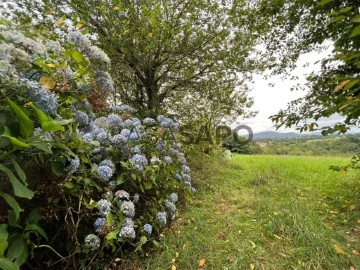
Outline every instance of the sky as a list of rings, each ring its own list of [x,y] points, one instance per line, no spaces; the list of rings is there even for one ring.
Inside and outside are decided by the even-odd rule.
[[[275,131],[273,124],[269,118],[269,116],[276,114],[282,109],[286,109],[289,102],[298,98],[302,97],[307,93],[304,91],[291,91],[290,88],[298,83],[305,83],[306,75],[312,73],[310,72],[320,70],[320,63],[315,63],[328,55],[331,49],[320,53],[318,52],[312,52],[301,55],[297,63],[297,67],[291,74],[300,77],[297,81],[286,79],[282,79],[281,75],[273,76],[269,79],[265,80],[259,75],[255,75],[253,86],[253,90],[250,92],[250,96],[253,96],[254,100],[253,110],[258,112],[257,116],[254,118],[244,120],[240,118],[237,120],[237,124],[246,125],[252,129],[254,133],[264,131]],[[325,124],[326,123],[330,124],[342,119],[340,116],[333,116],[328,119],[321,119],[321,123]],[[282,128],[277,131],[280,132],[294,132],[295,128]],[[269,84],[274,84],[274,86],[269,86]],[[304,67],[307,63],[308,65]]]

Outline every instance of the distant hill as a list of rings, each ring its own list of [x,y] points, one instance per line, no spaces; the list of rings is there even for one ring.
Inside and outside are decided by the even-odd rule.
[[[304,137],[321,136],[321,134],[319,133],[305,134],[301,134],[294,132],[286,132],[284,133],[272,131],[264,131],[266,132],[262,132],[254,133],[254,138],[255,140],[268,139],[282,139]]]

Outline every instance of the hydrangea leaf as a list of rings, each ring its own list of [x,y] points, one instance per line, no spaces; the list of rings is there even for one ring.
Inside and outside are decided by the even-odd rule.
[[[26,138],[30,137],[33,133],[34,129],[34,125],[33,121],[29,118],[26,112],[25,108],[22,108],[8,98],[6,98],[10,106],[15,113],[18,117],[20,121],[20,129],[22,136]]]
[[[7,203],[13,210],[16,217],[17,220],[19,217],[19,213],[24,210],[22,209],[21,209],[19,205],[15,199],[13,197],[6,193],[0,191],[0,196],[4,197],[3,198]],[[0,250],[0,256],[2,256],[1,253],[1,247]]]
[[[6,249],[7,249],[8,245],[7,238],[8,240],[7,224],[0,224],[0,257],[2,257],[3,256]]]

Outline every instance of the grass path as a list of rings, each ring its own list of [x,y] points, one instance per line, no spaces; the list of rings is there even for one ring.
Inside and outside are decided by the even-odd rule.
[[[179,270],[204,269],[360,269],[360,172],[350,172],[345,175],[328,170],[329,165],[343,164],[347,162],[348,158],[330,157],[251,156],[236,155],[229,163],[208,162],[209,169],[207,173],[200,171],[194,172],[194,182],[198,187],[198,193],[188,203],[180,218],[164,233],[161,250],[144,262],[144,269],[175,269]],[[199,268],[200,259],[205,259],[205,264]]]

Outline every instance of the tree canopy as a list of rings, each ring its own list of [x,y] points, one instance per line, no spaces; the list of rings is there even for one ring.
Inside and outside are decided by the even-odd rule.
[[[253,101],[248,96],[248,88],[245,83],[255,71],[262,70],[265,64],[264,57],[260,56],[263,52],[256,48],[262,29],[254,19],[255,7],[243,1],[165,1],[161,0],[143,1],[92,0],[88,1],[69,0],[65,1],[43,1],[43,5],[35,4],[31,1],[23,0],[21,5],[32,12],[31,17],[42,27],[48,18],[53,18],[50,27],[65,28],[67,21],[84,33],[89,33],[100,47],[109,55],[112,63],[111,75],[114,79],[116,87],[113,101],[131,104],[139,111],[145,114],[171,113],[181,117],[189,114],[188,108],[195,108],[200,104],[207,109],[201,111],[208,112],[205,118],[216,121],[225,115],[245,115]],[[211,115],[216,111],[217,116]]]
[[[360,106],[360,77],[360,57],[359,53],[360,45],[360,1],[339,1],[331,0],[313,1],[300,0],[296,1],[271,1],[265,5],[262,11],[270,13],[272,12],[282,14],[281,16],[275,16],[273,30],[280,35],[283,42],[287,42],[288,51],[293,51],[293,55],[312,49],[328,40],[333,42],[333,50],[331,55],[321,61],[321,69],[319,73],[312,73],[307,79],[307,84],[298,88],[307,92],[304,98],[297,99],[290,103],[287,109],[281,111],[276,115],[272,116],[272,120],[276,122],[277,127],[283,126],[288,127],[295,126],[301,131],[323,130],[324,135],[335,132],[345,133],[350,127],[359,126]],[[330,126],[319,126],[317,122],[321,117],[329,117],[335,114],[340,114],[345,120]],[[263,38],[273,39],[274,35]],[[276,43],[269,42],[269,47]]]

